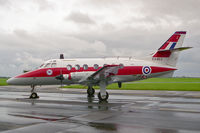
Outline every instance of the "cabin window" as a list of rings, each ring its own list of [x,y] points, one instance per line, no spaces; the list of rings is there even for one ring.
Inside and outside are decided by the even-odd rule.
[[[80,69],[80,65],[76,64],[78,65],[75,65],[75,69],[78,70]]]
[[[57,67],[56,66],[56,63],[52,63],[51,66],[53,68]]]
[[[52,63],[47,63],[45,66],[45,68],[50,68],[51,64]]]
[[[88,69],[88,65],[86,64],[84,64],[83,67],[84,70],[87,70]]]
[[[121,69],[125,67],[124,66],[121,62],[119,65],[119,66]]]
[[[67,64],[67,70],[71,70],[72,68],[73,67],[69,64],[68,66]]]
[[[99,65],[98,64],[94,64],[94,69],[98,69],[99,67]]]

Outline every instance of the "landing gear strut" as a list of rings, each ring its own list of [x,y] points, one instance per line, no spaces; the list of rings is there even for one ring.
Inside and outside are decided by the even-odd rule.
[[[107,85],[105,81],[101,81],[99,85],[100,87],[100,92],[98,94],[99,101],[107,101],[107,100],[109,96],[108,92],[106,90],[106,85]]]
[[[39,97],[35,91],[34,93],[35,85],[31,85],[32,91],[31,89],[31,94],[29,98],[32,99],[34,99],[39,98]]]
[[[95,89],[90,86],[89,86],[87,90],[88,97],[94,97],[95,91]]]

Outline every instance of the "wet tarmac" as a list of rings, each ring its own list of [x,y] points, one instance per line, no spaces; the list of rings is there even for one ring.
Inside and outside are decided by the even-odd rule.
[[[108,90],[110,96],[108,102],[99,102],[97,96],[93,98],[87,98],[86,90],[74,89],[61,89],[56,86],[49,86],[36,88],[40,98],[35,100],[28,99],[30,92],[30,87],[12,86],[0,87],[0,131],[7,133],[56,133],[108,133],[183,133],[200,133],[200,92],[168,91],[150,91],[116,90]],[[96,90],[97,93],[100,90]]]

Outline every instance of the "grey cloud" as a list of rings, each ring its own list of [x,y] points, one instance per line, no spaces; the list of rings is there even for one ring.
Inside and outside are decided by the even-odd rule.
[[[154,0],[149,0],[147,1],[143,0],[144,7],[143,9],[146,13],[147,14],[151,15],[153,17],[158,17],[158,16],[162,17],[162,16],[164,17],[168,15],[171,16],[175,16],[179,17],[183,19],[193,19],[198,18],[199,20],[199,16],[198,14],[200,10],[200,1],[196,0],[189,0],[191,1],[185,0],[175,0],[177,1],[171,0],[166,1]]]
[[[11,4],[9,0],[0,0],[0,5],[1,7],[6,6],[6,7],[10,5]]]
[[[111,8],[113,9],[113,7],[119,7],[123,5],[121,4],[128,3],[126,4],[131,4],[132,2],[133,1],[134,1],[134,4],[138,3],[138,2],[134,0],[130,0],[132,1],[128,0],[86,0],[88,5],[89,5],[100,10],[102,9]],[[85,2],[84,0],[82,4],[86,3]]]
[[[30,39],[27,31],[25,30],[19,29],[14,30],[13,32],[15,35],[24,39]]]
[[[42,11],[50,10],[54,10],[55,8],[52,2],[45,0],[35,0],[35,3],[37,3],[39,7],[39,10]]]
[[[65,16],[65,21],[69,21],[68,20],[72,21],[76,23],[89,24],[95,24],[95,21],[92,20],[88,15],[89,14],[85,14],[80,12],[71,12],[66,18]]]
[[[1,76],[13,76],[19,74],[25,69],[33,69],[38,66],[45,60],[51,59],[54,58],[59,58],[59,53],[64,53],[64,54],[66,58],[75,57],[90,57],[101,56],[105,53],[107,49],[105,44],[103,42],[96,40],[90,42],[70,35],[67,35],[63,33],[57,34],[59,33],[48,33],[50,34],[42,33],[30,33],[27,31],[20,29],[16,29],[13,33],[7,34],[0,34],[0,43],[2,48],[0,50],[0,62],[4,62],[0,64]],[[5,69],[7,71],[2,71]]]
[[[34,28],[24,28],[17,26],[13,29],[9,29],[10,27],[0,27],[0,64],[0,73],[4,76],[13,76],[22,72],[23,69],[34,68],[38,66],[45,60],[53,58],[58,58],[60,53],[64,53],[66,58],[81,57],[92,57],[115,56],[132,56],[141,57],[150,54],[156,50],[177,30],[188,30],[185,40],[184,45],[195,47],[192,49],[181,53],[178,65],[179,69],[175,74],[179,76],[186,75],[193,76],[191,75],[200,76],[199,71],[200,63],[199,65],[200,35],[200,21],[198,13],[200,13],[199,2],[195,0],[187,1],[188,0],[168,1],[152,0],[148,1],[144,0],[139,1],[133,0],[98,0],[76,1],[74,6],[65,10],[65,1],[61,1],[63,6],[61,7],[55,4],[51,7],[52,1],[44,1],[34,0],[27,4],[33,3],[38,5],[38,14],[45,10],[47,12],[51,9],[54,9],[55,13],[55,18],[50,17],[50,20],[56,20],[55,23],[50,24],[49,19],[41,21],[39,20],[44,16],[37,17],[38,21],[35,21]],[[74,23],[68,26],[70,21]],[[15,18],[15,13],[11,15]],[[67,17],[65,13],[70,13]],[[45,17],[49,13],[45,13]],[[13,3],[6,3],[8,5]],[[7,30],[10,32],[3,32]],[[21,7],[15,7],[21,9]],[[10,22],[8,18],[7,22]],[[25,24],[29,23],[25,21]]]

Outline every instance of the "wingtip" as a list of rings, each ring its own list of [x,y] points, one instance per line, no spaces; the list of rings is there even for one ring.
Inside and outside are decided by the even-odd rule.
[[[186,47],[189,49],[194,48],[192,47]]]

